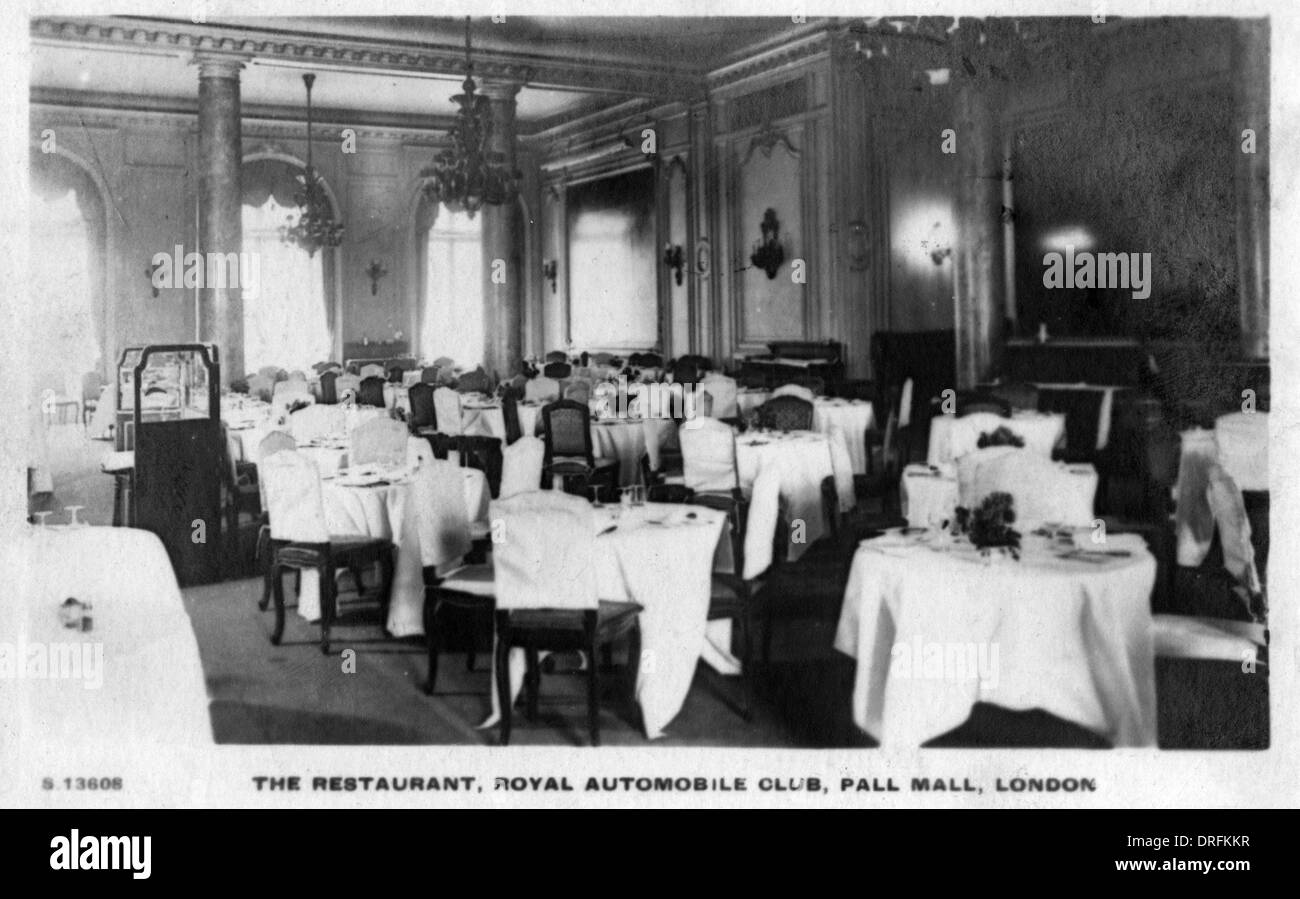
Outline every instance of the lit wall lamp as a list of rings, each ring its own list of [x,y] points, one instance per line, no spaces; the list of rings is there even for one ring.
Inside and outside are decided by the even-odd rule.
[[[777,272],[784,260],[784,252],[779,240],[780,224],[773,209],[768,207],[760,224],[762,239],[756,246],[750,258],[751,263],[765,272],[769,279],[775,279]]]
[[[542,267],[543,278],[548,281],[551,287],[553,294],[557,292],[558,265],[557,261],[553,259],[545,262]]]
[[[683,282],[683,270],[685,263],[683,247],[680,245],[666,244],[664,250],[663,261],[666,266],[674,272],[675,285],[681,286]]]
[[[366,275],[371,279],[372,296],[377,294],[379,281],[390,272],[377,260],[371,260],[368,266],[365,270]]]

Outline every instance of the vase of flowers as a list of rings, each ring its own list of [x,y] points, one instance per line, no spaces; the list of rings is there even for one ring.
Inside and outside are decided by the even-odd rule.
[[[1020,533],[1012,527],[1016,519],[1013,497],[1006,492],[994,492],[985,497],[978,506],[973,509],[958,506],[954,519],[954,533],[964,534],[974,546],[987,556],[995,550],[1008,554],[1014,559],[1019,559]]]

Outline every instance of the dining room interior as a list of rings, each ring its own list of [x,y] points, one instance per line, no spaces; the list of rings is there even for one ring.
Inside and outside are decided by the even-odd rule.
[[[106,652],[103,686],[84,696],[32,679],[28,696],[58,733],[126,733],[207,744],[863,748],[1266,749],[1269,745],[1269,20],[1094,17],[224,16],[37,17],[30,20],[29,228],[33,268],[25,311],[29,578],[21,631],[55,641],[91,630]]]

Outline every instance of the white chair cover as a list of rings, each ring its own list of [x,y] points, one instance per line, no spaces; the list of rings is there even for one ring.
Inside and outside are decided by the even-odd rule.
[[[346,433],[345,416],[342,408],[336,405],[313,405],[292,414],[289,422],[290,432],[296,441],[303,443],[331,436],[340,436]]]
[[[855,506],[854,470],[846,436],[841,426],[832,422],[828,432],[828,438],[833,472],[840,511],[847,512]]]
[[[503,471],[499,494],[500,499],[506,499],[519,494],[539,490],[541,481],[545,449],[544,441],[536,436],[525,435],[503,450]]]
[[[294,450],[281,450],[262,459],[259,465],[259,478],[265,495],[272,539],[311,543],[327,543],[329,539],[322,499],[318,468],[310,458]]]
[[[338,377],[335,382],[336,399],[341,402],[349,398],[355,398],[360,386],[361,379],[358,375],[345,374]]]
[[[1219,461],[1228,475],[1241,490],[1258,491],[1269,491],[1268,454],[1268,413],[1262,412],[1247,413],[1239,412],[1222,416],[1216,420],[1214,429]]]
[[[407,437],[407,451],[406,460],[408,468],[419,469],[427,463],[435,460],[429,441],[422,437],[411,435]]]
[[[1076,527],[1091,527],[1094,520],[1093,497],[1080,489],[1081,480],[1072,476],[1065,467],[1028,449],[1000,446],[973,451],[958,459],[959,504],[973,510],[992,492],[1005,492],[1012,496],[1016,518],[1013,527],[1023,534],[1047,522]]]
[[[399,466],[406,460],[408,431],[404,424],[386,417],[376,417],[358,426],[352,431],[349,458],[349,466],[372,464]]]
[[[259,374],[247,379],[249,387],[249,396],[256,398],[269,398],[273,393],[276,383],[271,376]]]
[[[463,434],[462,401],[461,394],[452,388],[446,387],[436,387],[433,396],[436,417],[439,433],[456,436]]]
[[[431,458],[417,470],[412,482],[412,498],[415,503],[420,542],[422,566],[446,568],[469,552],[472,546],[469,518],[466,509],[463,470],[453,463]]]
[[[897,428],[904,428],[910,426],[910,416],[912,408],[913,395],[914,391],[914,383],[911,378],[907,378],[904,382],[900,392],[899,409],[897,424]]]
[[[795,396],[811,403],[815,401],[815,396],[812,390],[806,387],[794,384],[785,384],[775,389],[772,394],[772,397],[787,395]]]
[[[1195,428],[1182,432],[1179,471],[1175,491],[1176,502],[1175,511],[1176,554],[1178,566],[1199,567],[1209,552],[1215,529],[1214,515],[1209,502],[1210,469],[1217,464],[1217,452],[1213,433],[1205,429]]]
[[[495,593],[498,609],[547,608],[576,609],[596,609],[598,601],[595,555],[596,518],[592,507],[585,499],[556,491],[534,491],[491,503],[489,516],[494,528]]]
[[[1208,500],[1219,532],[1225,567],[1240,583],[1253,593],[1260,593],[1261,585],[1255,561],[1254,547],[1251,541],[1252,533],[1241,490],[1221,464],[1210,467],[1208,490]]]
[[[539,376],[532,379],[525,384],[525,401],[549,402],[558,399],[560,395],[560,386],[558,381],[544,376]]]
[[[711,418],[697,418],[683,424],[679,430],[679,439],[683,456],[685,485],[698,492],[728,492],[739,485],[736,457],[735,433],[729,425]]]
[[[781,478],[776,466],[766,465],[759,473],[754,482],[746,523],[746,532],[744,542],[744,562],[742,576],[745,580],[750,580],[760,575],[770,567],[773,561],[773,541],[779,513]]]
[[[311,392],[305,377],[298,379],[292,379],[275,382],[273,389],[273,396],[277,398],[283,394],[298,393],[296,394],[309,393]]]
[[[712,417],[721,418],[736,418],[739,414],[737,397],[738,393],[738,386],[735,379],[720,373],[712,372],[707,375],[699,382],[698,389],[709,392],[713,399]]]
[[[947,446],[935,446],[928,454],[929,464],[940,464],[956,460],[977,449],[980,436],[1003,427],[1025,440],[1023,448],[1045,458],[1050,458],[1064,426],[1064,418],[1060,416],[1034,416],[1026,418],[1004,418],[994,413],[978,412],[949,420]],[[943,439],[937,418],[932,425],[932,442]]]
[[[360,378],[364,380],[365,378],[373,376],[384,378],[387,376],[387,373],[382,365],[372,363],[362,366],[359,372]]]

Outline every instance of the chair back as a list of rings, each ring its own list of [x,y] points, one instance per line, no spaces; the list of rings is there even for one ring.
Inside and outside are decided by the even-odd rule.
[[[260,440],[256,448],[257,459],[250,460],[257,464],[261,459],[280,451],[297,449],[297,443],[294,437],[285,431],[273,430]]]
[[[546,354],[544,362],[548,364],[553,363],[567,363],[568,357],[565,352],[556,350],[557,351],[550,351]]]
[[[794,383],[787,383],[776,388],[772,394],[772,398],[783,396],[793,396],[804,400],[810,403],[814,401],[815,395],[813,391],[809,387]]]
[[[427,384],[438,384],[439,368],[435,365],[429,365],[421,370],[420,381]]]
[[[404,424],[384,416],[371,419],[352,430],[349,465],[377,464],[387,466],[401,466],[406,459],[408,430]]]
[[[399,365],[390,365],[387,370],[387,378],[390,383],[403,384],[405,370],[403,366]]]
[[[703,374],[692,359],[684,356],[676,360],[672,365],[670,371],[673,383],[694,384],[700,380]]]
[[[712,417],[721,418],[735,418],[739,415],[737,395],[738,387],[736,380],[721,373],[711,372],[699,381],[698,389],[708,392],[713,399]]]
[[[323,505],[319,472],[315,463],[307,456],[294,450],[285,449],[266,456],[259,461],[259,481],[262,485],[273,539],[301,543],[329,543],[329,535]]]
[[[505,434],[505,441],[508,446],[514,444],[523,436],[518,407],[518,396],[515,388],[510,387],[503,390],[500,398]]]
[[[335,382],[336,397],[339,402],[350,400],[356,402],[360,389],[361,381],[360,377],[354,374],[343,374],[338,377]]]
[[[442,433],[454,436],[463,434],[463,426],[461,397],[459,392],[449,387],[438,387],[433,392],[432,396],[438,430]]]
[[[545,444],[543,440],[534,436],[524,436],[508,445],[503,452],[503,472],[498,496],[503,499],[541,489],[541,480],[545,457]]]
[[[592,389],[590,382],[583,380],[577,380],[572,382],[564,389],[563,396],[564,399],[586,404],[590,402]]]
[[[248,379],[249,392],[250,396],[254,396],[264,402],[270,402],[272,398],[272,393],[275,383],[273,376],[264,375],[260,371],[258,374]]]
[[[589,467],[594,465],[594,452],[590,428],[590,412],[587,405],[567,400],[558,400],[543,407],[541,411],[545,436],[545,462],[548,466],[554,459],[562,457],[581,457]]]
[[[589,365],[609,366],[614,358],[613,354],[606,352],[598,352],[589,355]]]
[[[437,421],[434,397],[435,389],[430,383],[420,382],[410,386],[408,392],[410,411],[408,425],[412,430],[424,427],[435,427]]]
[[[728,492],[739,486],[736,458],[736,443],[734,430],[726,424],[710,418],[696,418],[681,426],[678,433],[683,459],[685,484],[698,493],[709,492]]]
[[[1008,401],[990,393],[971,391],[961,391],[956,394],[956,414],[962,416],[979,412],[989,413],[1004,417],[1010,417],[1011,411],[1011,405]]]
[[[472,547],[470,521],[465,499],[465,477],[461,468],[454,463],[431,458],[419,466],[412,480],[412,498],[415,504],[421,551],[421,563],[423,567],[448,566],[468,553]],[[412,437],[412,441],[423,442],[428,449],[427,440]]]
[[[364,376],[361,380],[357,398],[358,404],[384,408],[386,404],[384,393],[384,379],[380,376]]]
[[[572,367],[569,363],[561,361],[562,362],[551,362],[545,365],[542,372],[545,377],[560,380],[568,378],[572,375]]]
[[[289,423],[290,432],[295,440],[302,443],[326,437],[343,435],[346,430],[345,415],[342,407],[335,405],[313,405],[290,414]]]
[[[382,365],[375,363],[369,363],[360,367],[358,374],[363,380],[370,377],[377,377],[381,379],[385,378],[387,373]]]
[[[490,505],[489,519],[500,532],[500,540],[494,544],[495,593],[498,610],[535,608],[593,610],[598,606],[595,546],[596,517],[593,508],[585,499],[556,491],[535,491],[493,501]]]
[[[785,431],[810,430],[812,426],[814,407],[811,399],[805,399],[799,396],[787,393],[778,395],[774,394],[772,398],[760,406],[757,411],[760,427]]]
[[[269,365],[260,367],[257,371],[257,376],[265,378],[274,383],[280,370],[278,366]]]
[[[549,402],[560,398],[560,384],[555,380],[542,375],[527,382],[525,386],[525,399],[529,401]]]
[[[492,389],[490,376],[480,367],[472,371],[464,373],[458,380],[456,390],[462,393],[477,393],[490,394]]]
[[[333,405],[338,403],[337,382],[341,376],[338,370],[331,369],[323,372],[319,378],[320,402],[324,404]]]

